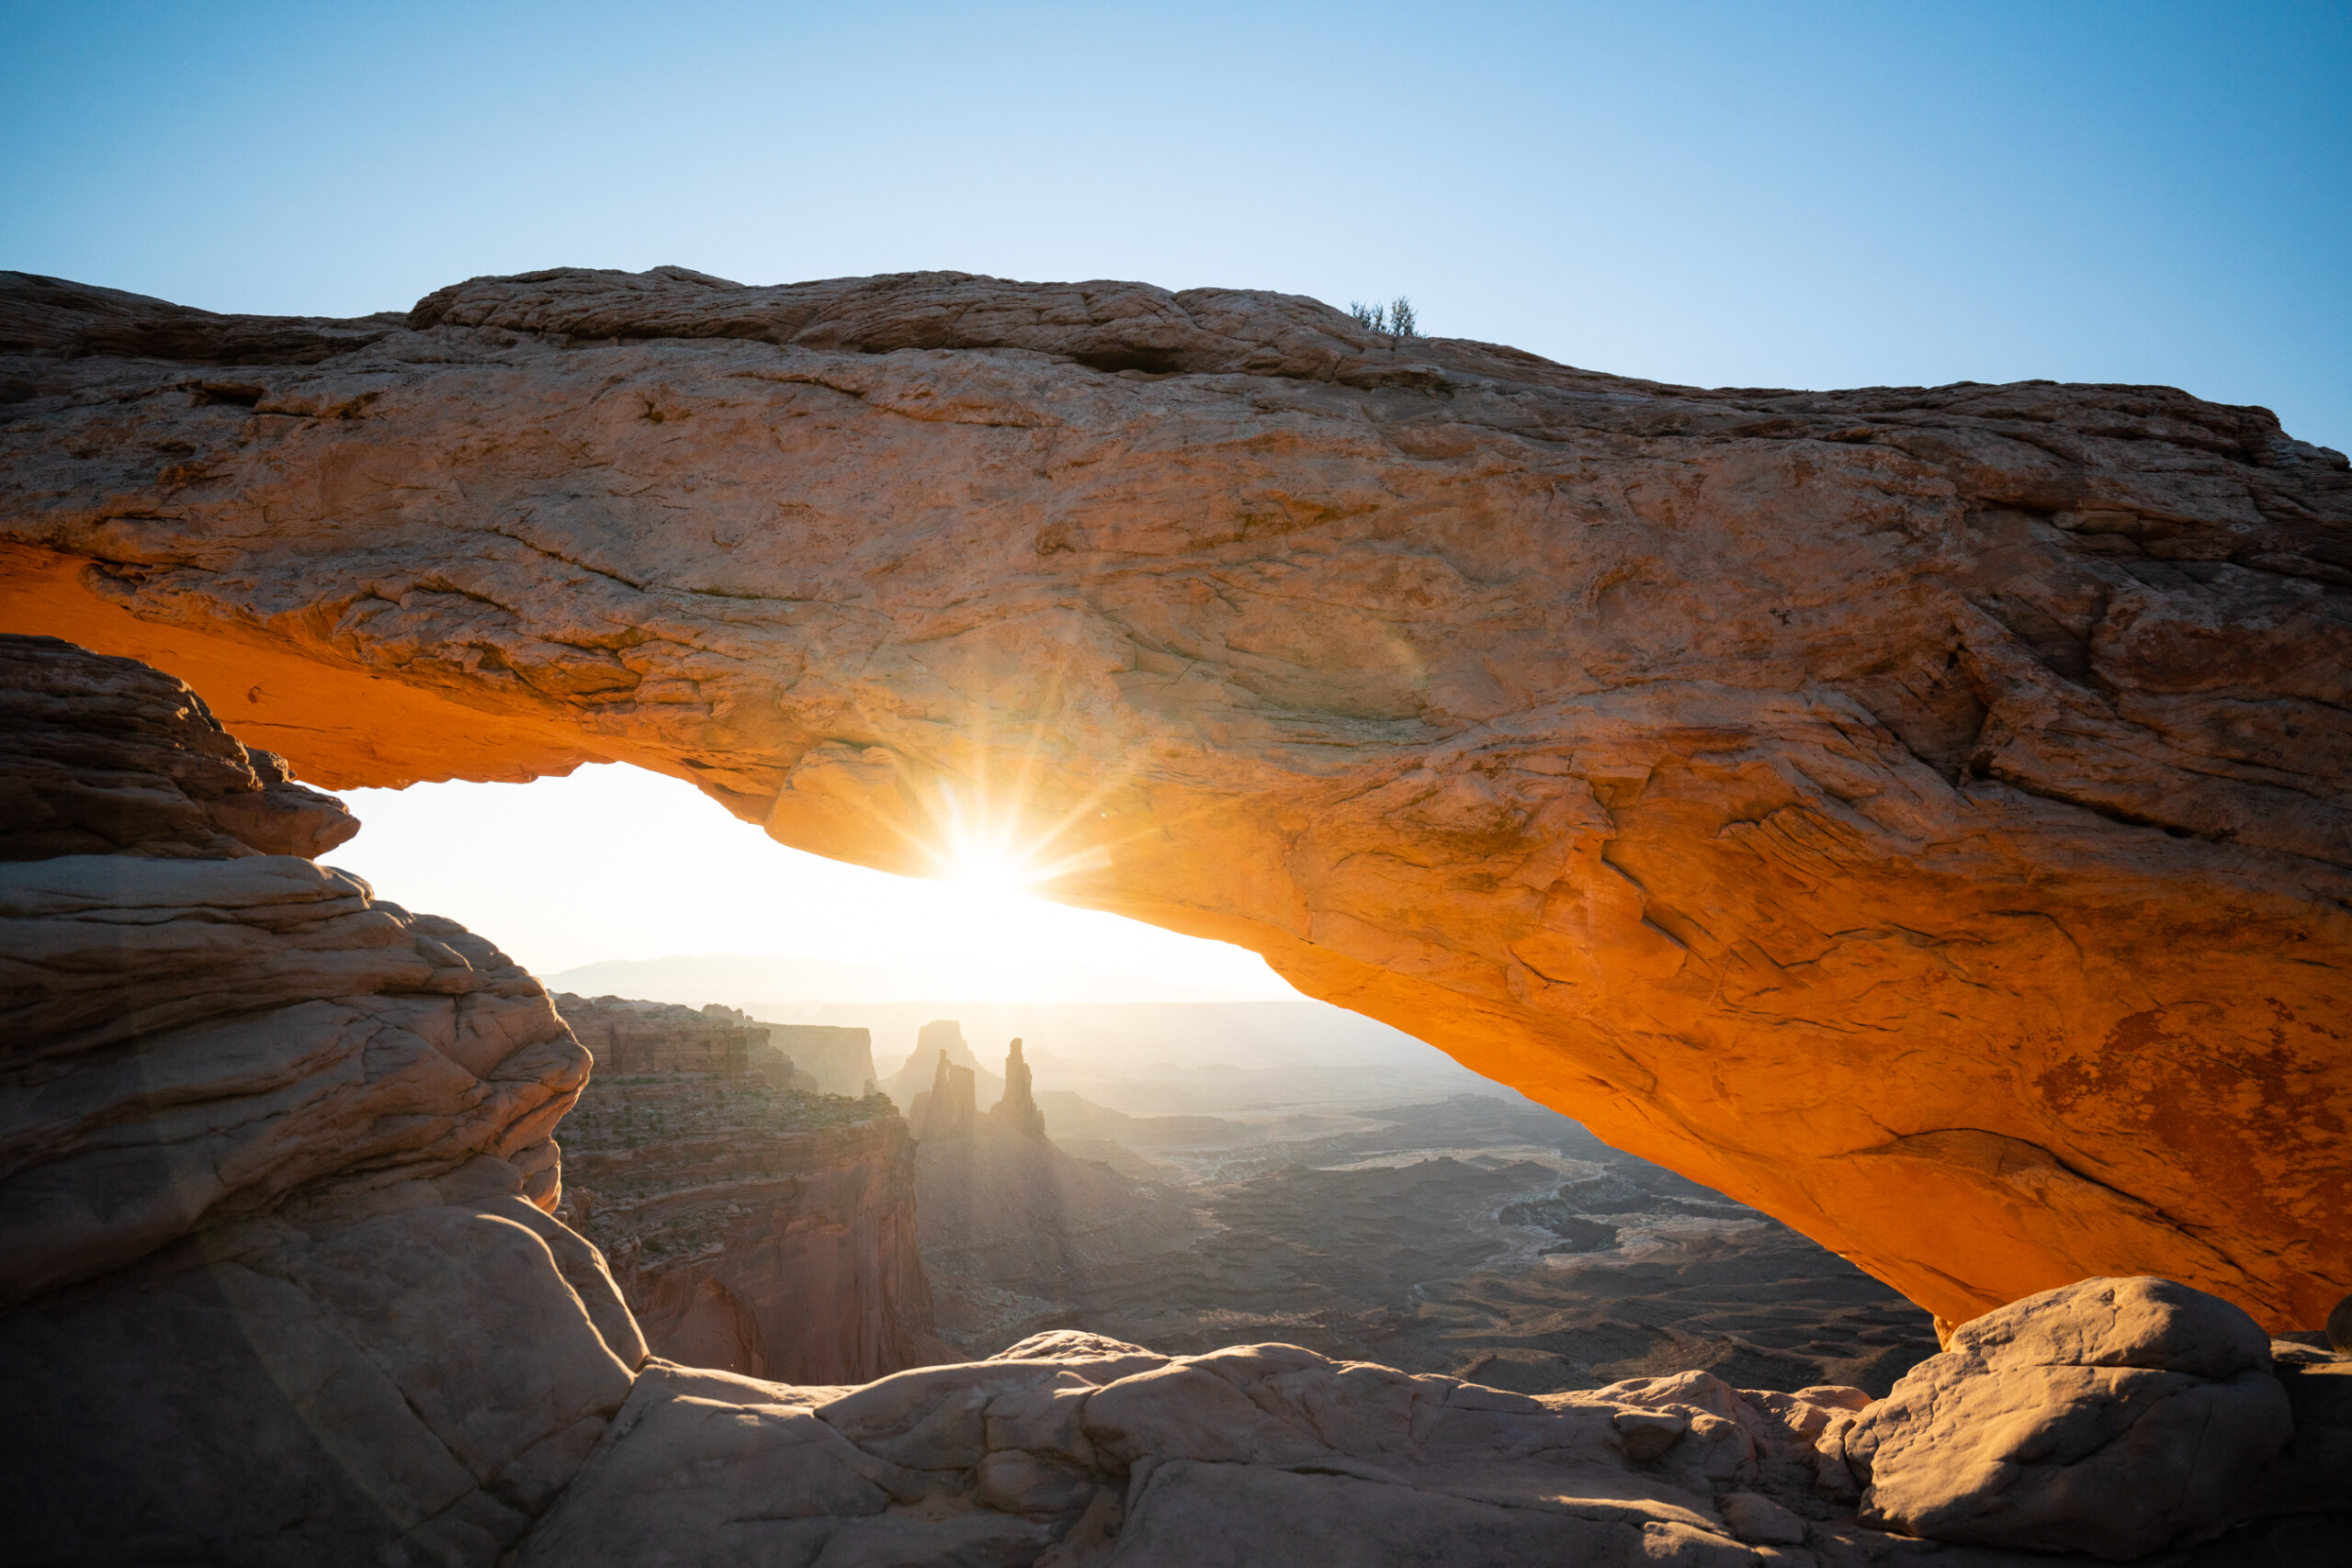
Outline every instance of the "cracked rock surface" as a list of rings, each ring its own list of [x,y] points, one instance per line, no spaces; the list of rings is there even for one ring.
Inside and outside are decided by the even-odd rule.
[[[1840,1464],[1867,1487],[1860,1516],[1869,1523],[1911,1534],[2007,1546],[2073,1549],[2118,1561],[2218,1536],[2267,1466],[2297,1434],[2294,1412],[2273,1368],[2269,1338],[2240,1309],[2165,1280],[2092,1280],[2017,1302],[1956,1329],[1947,1351],[1911,1370],[1886,1398],[1834,1423],[1819,1440],[1826,1470]],[[2302,1497],[2302,1506],[2333,1507],[2352,1497],[2352,1466]]]
[[[1952,1322],[2089,1275],[2161,1274],[2235,1302],[2272,1331],[2309,1329],[2352,1285],[2346,1133],[2352,959],[2352,471],[2268,414],[2158,388],[2029,383],[1814,392],[1679,388],[1590,373],[1486,344],[1379,337],[1314,300],[1272,294],[917,274],[757,288],[666,268],[471,279],[401,311],[351,321],[218,316],[105,289],[14,274],[0,293],[0,616],[158,664],[322,785],[529,776],[605,758],[684,777],[785,842],[899,871],[935,872],[957,811],[978,806],[1043,839],[1056,896],[1257,948],[1302,988],[1398,1025],[1657,1162],[1781,1218]]]

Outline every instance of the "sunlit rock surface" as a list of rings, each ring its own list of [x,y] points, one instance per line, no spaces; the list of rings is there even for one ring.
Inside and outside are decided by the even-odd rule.
[[[0,300],[6,624],[152,658],[320,784],[519,777],[616,758],[686,778],[786,842],[900,871],[937,871],[962,826],[1041,836],[1055,895],[1256,948],[1303,988],[1408,1029],[1635,1152],[1786,1220],[1953,1322],[2090,1274],[2161,1273],[2235,1301],[2272,1329],[2309,1329],[2352,1284],[2347,1067],[2352,472],[2258,409],[2215,406],[2167,389],[2031,384],[1815,392],[1686,389],[1583,372],[1479,343],[1384,338],[1295,296],[919,274],[756,289],[670,269],[479,279],[357,321],[215,316],[106,290],[17,276]]]
[[[1887,1397],[1837,1423],[1820,1442],[1826,1466],[1842,1462],[1856,1482],[1867,1484],[1862,1517],[1903,1533],[1998,1545],[2073,1549],[2118,1561],[2219,1535],[2264,1469],[2296,1436],[2292,1409],[2273,1367],[2269,1339],[2243,1311],[2166,1280],[2091,1280],[2010,1304],[1957,1329],[1946,1352],[1912,1369]],[[2302,1506],[2329,1506],[2332,1500],[2314,1491]],[[2352,1467],[2336,1479],[2352,1486]]]

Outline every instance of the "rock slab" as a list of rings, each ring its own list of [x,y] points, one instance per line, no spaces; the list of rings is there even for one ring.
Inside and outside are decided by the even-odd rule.
[[[1823,1451],[1866,1485],[1860,1516],[1865,1522],[1915,1535],[1999,1546],[2075,1550],[2118,1561],[2210,1539],[2233,1523],[2256,1480],[2295,1436],[2294,1412],[2272,1368],[2268,1337],[2240,1309],[2165,1280],[2093,1280],[2025,1299],[1956,1329],[1946,1352],[1913,1368],[1886,1398],[1839,1422],[1820,1439]],[[2352,1471],[2346,1471],[2344,1498],[2352,1501]]]

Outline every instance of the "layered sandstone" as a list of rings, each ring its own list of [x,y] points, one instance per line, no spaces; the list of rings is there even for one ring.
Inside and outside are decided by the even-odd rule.
[[[797,1383],[850,1384],[943,1358],[917,1237],[915,1151],[905,1123],[884,1098],[858,1100],[794,1090],[756,1071],[750,1053],[768,1047],[736,1014],[616,998],[558,996],[560,1012],[595,1057],[596,1069],[566,1126],[571,1189],[561,1216],[601,1248],[654,1354],[682,1362]]]
[[[0,837],[0,1381],[10,1404],[0,1444],[11,1555],[27,1562],[489,1562],[522,1534],[607,1428],[646,1350],[596,1251],[546,1213],[560,1197],[555,1128],[587,1077],[588,1060],[530,976],[462,927],[377,899],[365,883],[305,858],[357,829],[340,803],[297,787],[221,730],[189,690],[152,670],[38,638],[0,637],[0,776],[16,790]]]
[[[1298,986],[1414,1032],[1642,1155],[1780,1216],[1953,1320],[2087,1274],[2164,1273],[2238,1302],[2273,1327],[2310,1327],[2352,1284],[2347,1061],[2352,472],[2270,416],[2159,388],[2020,384],[1815,393],[1683,389],[1583,372],[1490,344],[1382,337],[1297,297],[925,274],[751,289],[673,267],[639,276],[567,270],[455,285],[405,313],[346,321],[219,317],[102,289],[17,276],[0,303],[7,624],[152,658],[323,784],[526,776],[615,758],[684,777],[786,842],[900,871],[934,872],[972,809],[1043,838],[1055,896],[1256,947]]]
[[[863,1098],[873,1092],[876,1077],[871,1055],[871,1032],[864,1027],[781,1024],[758,1021],[745,1010],[712,1002],[699,1010],[707,1018],[728,1021],[753,1032],[760,1041],[749,1048],[753,1066],[785,1088]]]

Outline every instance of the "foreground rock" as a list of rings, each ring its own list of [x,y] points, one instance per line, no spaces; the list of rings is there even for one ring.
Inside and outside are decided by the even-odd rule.
[[[2167,1280],[2094,1280],[2021,1301],[1956,1329],[1947,1352],[1914,1368],[1886,1398],[1838,1425],[1822,1441],[1825,1461],[1865,1484],[1863,1520],[1905,1533],[2006,1546],[2074,1549],[2117,1560],[2210,1539],[2232,1522],[2257,1478],[2297,1434],[2289,1397],[2272,1371],[2269,1337],[2239,1309]],[[2340,1491],[2312,1490],[2300,1506],[2352,1507],[2352,1465],[2335,1477]]]
[[[186,687],[151,670],[40,639],[0,637],[0,779],[32,782],[8,816],[0,899],[0,1380],[9,1393],[0,1454],[11,1558],[27,1562],[491,1562],[544,1508],[628,1397],[644,1342],[595,1250],[547,1215],[560,1191],[554,1132],[589,1065],[535,981],[457,924],[376,900],[365,884],[290,852],[342,842],[357,826],[335,801],[296,787],[224,733]]]
[[[1042,1564],[1376,1564],[1758,1563],[1745,1543],[1802,1542],[1815,1526],[1754,1490],[1806,1473],[1813,1432],[1860,1395],[1835,1389],[1750,1399],[1703,1374],[1541,1400],[1266,1344],[1173,1359],[1086,1334],[1040,1335],[988,1361],[911,1371],[849,1393],[756,1387],[658,1366],[642,1378],[607,1441],[526,1546],[524,1563],[806,1562]],[[1861,1543],[1863,1533],[1831,1524],[1825,1537]]]
[[[2352,1284],[2345,1161],[2352,891],[2347,712],[2352,472],[2256,409],[2215,406],[2161,387],[1972,386],[1815,393],[1685,389],[1591,374],[1484,344],[1381,337],[1297,297],[919,274],[762,289],[670,269],[474,279],[392,315],[346,321],[225,317],[20,275],[0,299],[6,617],[162,662],[324,784],[529,775],[606,757],[683,776],[789,843],[899,870],[936,872],[964,807],[981,802],[1045,834],[1058,896],[1256,947],[1305,989],[1394,1022],[1702,1184],[1782,1218],[1953,1322],[2086,1275],[2158,1272],[2235,1300],[2273,1330],[2308,1329]]]
[[[566,1124],[571,1189],[560,1213],[602,1249],[654,1353],[673,1360],[802,1384],[859,1382],[946,1356],[933,1332],[933,1307],[917,1239],[915,1145],[887,1099],[853,1100],[780,1089],[753,1066],[766,1031],[726,1011],[564,995],[555,998],[563,1017],[596,1057],[596,1073]]]

